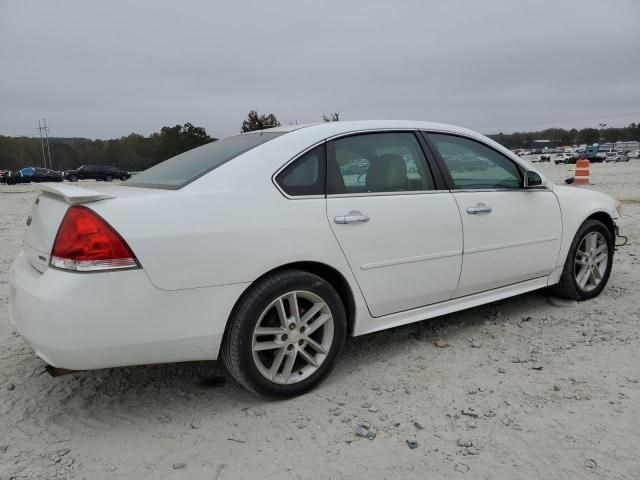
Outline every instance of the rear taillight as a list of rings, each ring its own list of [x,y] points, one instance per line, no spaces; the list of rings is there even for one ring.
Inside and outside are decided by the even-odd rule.
[[[92,210],[84,206],[72,205],[67,211],[59,227],[52,249],[50,260],[50,266],[60,269],[81,272],[88,272],[123,269],[139,268],[139,264],[131,250],[124,240],[105,220]]]

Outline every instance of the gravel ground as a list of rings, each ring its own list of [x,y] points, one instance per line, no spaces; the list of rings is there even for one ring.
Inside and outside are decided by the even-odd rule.
[[[592,165],[592,188],[610,193],[623,202],[622,231],[629,236],[629,245],[617,251],[611,281],[600,297],[565,309],[549,305],[545,292],[536,292],[441,318],[351,339],[332,375],[317,390],[293,400],[267,401],[253,396],[229,380],[217,362],[205,362],[133,367],[80,373],[52,379],[44,370],[44,365],[8,324],[8,269],[21,244],[25,220],[37,189],[32,186],[0,186],[0,478],[144,479],[341,478],[469,478],[496,479],[565,478],[640,479],[638,447],[640,436],[640,312],[639,289],[640,160],[624,164]],[[568,176],[570,167],[544,164],[539,167],[556,182]]]

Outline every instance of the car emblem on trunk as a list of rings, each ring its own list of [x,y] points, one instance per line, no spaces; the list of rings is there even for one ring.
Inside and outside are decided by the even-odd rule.
[[[32,218],[33,217],[29,216],[26,221],[26,225],[29,226],[32,222]]]

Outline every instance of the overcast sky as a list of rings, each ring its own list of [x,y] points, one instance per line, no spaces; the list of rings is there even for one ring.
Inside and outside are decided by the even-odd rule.
[[[237,133],[249,109],[275,113],[282,123],[319,121],[323,112],[340,111],[342,119],[417,119],[455,123],[487,133],[544,128],[597,126],[601,122],[621,127],[640,120],[640,0],[465,0],[252,1],[68,0],[62,1],[0,0],[0,134],[37,136],[38,118],[47,118],[53,136],[120,137],[133,131],[147,135],[165,125],[190,123],[205,127],[210,135],[219,137]]]

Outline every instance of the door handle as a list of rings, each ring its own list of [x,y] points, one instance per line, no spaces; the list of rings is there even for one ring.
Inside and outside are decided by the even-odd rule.
[[[466,210],[468,214],[486,214],[491,212],[492,208],[483,203],[479,203],[475,205],[477,206],[472,207],[468,207]]]
[[[352,211],[348,213],[349,214],[334,217],[334,222],[338,224],[363,223],[367,222],[371,219],[366,215],[365,215],[360,212],[356,211]]]

